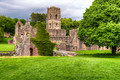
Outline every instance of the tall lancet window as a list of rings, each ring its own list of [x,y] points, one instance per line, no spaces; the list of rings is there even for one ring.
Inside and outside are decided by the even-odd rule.
[[[56,28],[58,25],[58,23],[56,23]]]
[[[50,13],[50,15],[50,20],[52,17]]]
[[[56,13],[55,18],[57,21],[57,15]]]
[[[51,27],[51,22],[50,24],[50,29]]]

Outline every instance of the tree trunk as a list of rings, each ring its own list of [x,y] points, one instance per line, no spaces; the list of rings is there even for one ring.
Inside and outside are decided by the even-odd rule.
[[[116,48],[118,47],[114,46],[112,48],[112,54],[116,54]]]

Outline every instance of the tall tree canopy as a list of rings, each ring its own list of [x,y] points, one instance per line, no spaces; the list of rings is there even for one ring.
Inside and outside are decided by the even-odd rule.
[[[38,13],[33,13],[30,15],[31,19],[30,17],[31,21],[32,22],[30,22],[33,27],[37,22],[38,21],[42,22],[46,22],[46,14],[42,13],[44,14]]]
[[[89,46],[93,44],[96,44],[100,46],[107,46],[111,47],[113,55],[114,54],[116,53],[116,49],[117,47],[120,43],[120,0],[95,0],[92,4],[89,9],[86,9],[86,11],[83,15],[83,19],[81,21],[79,28],[78,35],[81,41],[84,41],[85,44]]]
[[[8,32],[9,33],[10,31],[11,35],[14,35],[15,27],[15,22],[12,18],[3,16],[0,16],[0,27],[3,28],[4,32]]]
[[[3,41],[4,37],[4,34],[3,29],[4,28],[0,27],[0,42]]]
[[[26,22],[26,20],[25,19],[20,19],[20,20],[23,24],[24,26]]]
[[[16,23],[19,19],[17,18],[12,19],[12,18],[4,16],[0,16],[0,26],[3,30],[3,32],[5,32],[10,33],[13,37],[15,33],[15,25]],[[25,20],[24,19],[20,19],[21,22],[24,24],[25,24]]]

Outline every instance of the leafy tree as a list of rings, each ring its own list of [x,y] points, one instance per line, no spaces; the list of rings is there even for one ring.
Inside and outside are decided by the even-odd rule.
[[[0,27],[0,42],[3,41],[4,37],[4,34],[3,29],[4,28]]]
[[[0,16],[0,28],[1,26],[4,30],[5,26],[6,21],[7,23],[7,18],[4,16]]]
[[[4,25],[5,25],[4,32],[8,32],[9,33],[10,31],[11,35],[14,35],[15,33],[15,22],[12,18],[8,17],[7,18],[6,24],[5,22]]]
[[[49,33],[46,31],[45,26],[46,26],[44,22],[37,22],[37,24],[35,25],[37,28],[36,38],[31,38],[31,41],[34,43],[38,50],[39,55],[46,56],[52,56],[53,55],[53,51],[55,44],[56,43],[52,43],[49,38]]]
[[[12,19],[15,21],[16,24],[19,19],[17,18]]]
[[[3,16],[0,16],[0,27],[2,27],[4,31],[4,32],[8,32],[9,33],[10,31],[11,35],[14,35],[15,29],[15,22],[12,18]]]
[[[112,54],[115,54],[116,53],[116,49],[117,47],[120,43],[120,27],[119,29],[120,23],[120,0],[95,0],[92,4],[89,9],[86,9],[86,11],[83,15],[83,19],[81,20],[79,28],[78,35],[81,41],[85,41],[83,42],[88,46],[95,44],[99,45],[100,46],[107,46],[111,47],[112,51]]]
[[[26,21],[25,19],[24,19],[20,19],[20,20],[23,24],[24,26]]]
[[[12,18],[4,16],[0,16],[0,27],[3,28],[3,31],[9,33],[13,36],[14,36],[15,32],[15,25],[16,23],[19,19],[17,18],[12,19]],[[23,19],[21,19],[20,20],[24,25],[26,21]]]
[[[36,22],[32,21],[30,23],[32,27],[35,27]]]
[[[69,30],[73,29],[77,29],[79,25],[79,21],[74,20],[74,21],[70,18],[66,19],[68,18],[62,18],[61,21],[61,28],[66,30],[66,35],[69,35]]]
[[[31,16],[30,20],[31,18],[31,22],[30,22],[33,27],[37,22],[38,21],[42,22],[46,22],[46,14],[42,13],[44,14],[38,13],[33,13],[29,16]]]

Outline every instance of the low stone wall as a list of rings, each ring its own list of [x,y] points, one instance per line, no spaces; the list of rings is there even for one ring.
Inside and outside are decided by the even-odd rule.
[[[13,56],[15,53],[15,51],[0,51],[0,56]]]
[[[9,40],[8,38],[8,44],[14,44],[14,40]]]
[[[76,53],[75,52],[65,51],[54,51],[53,56],[76,56]]]

